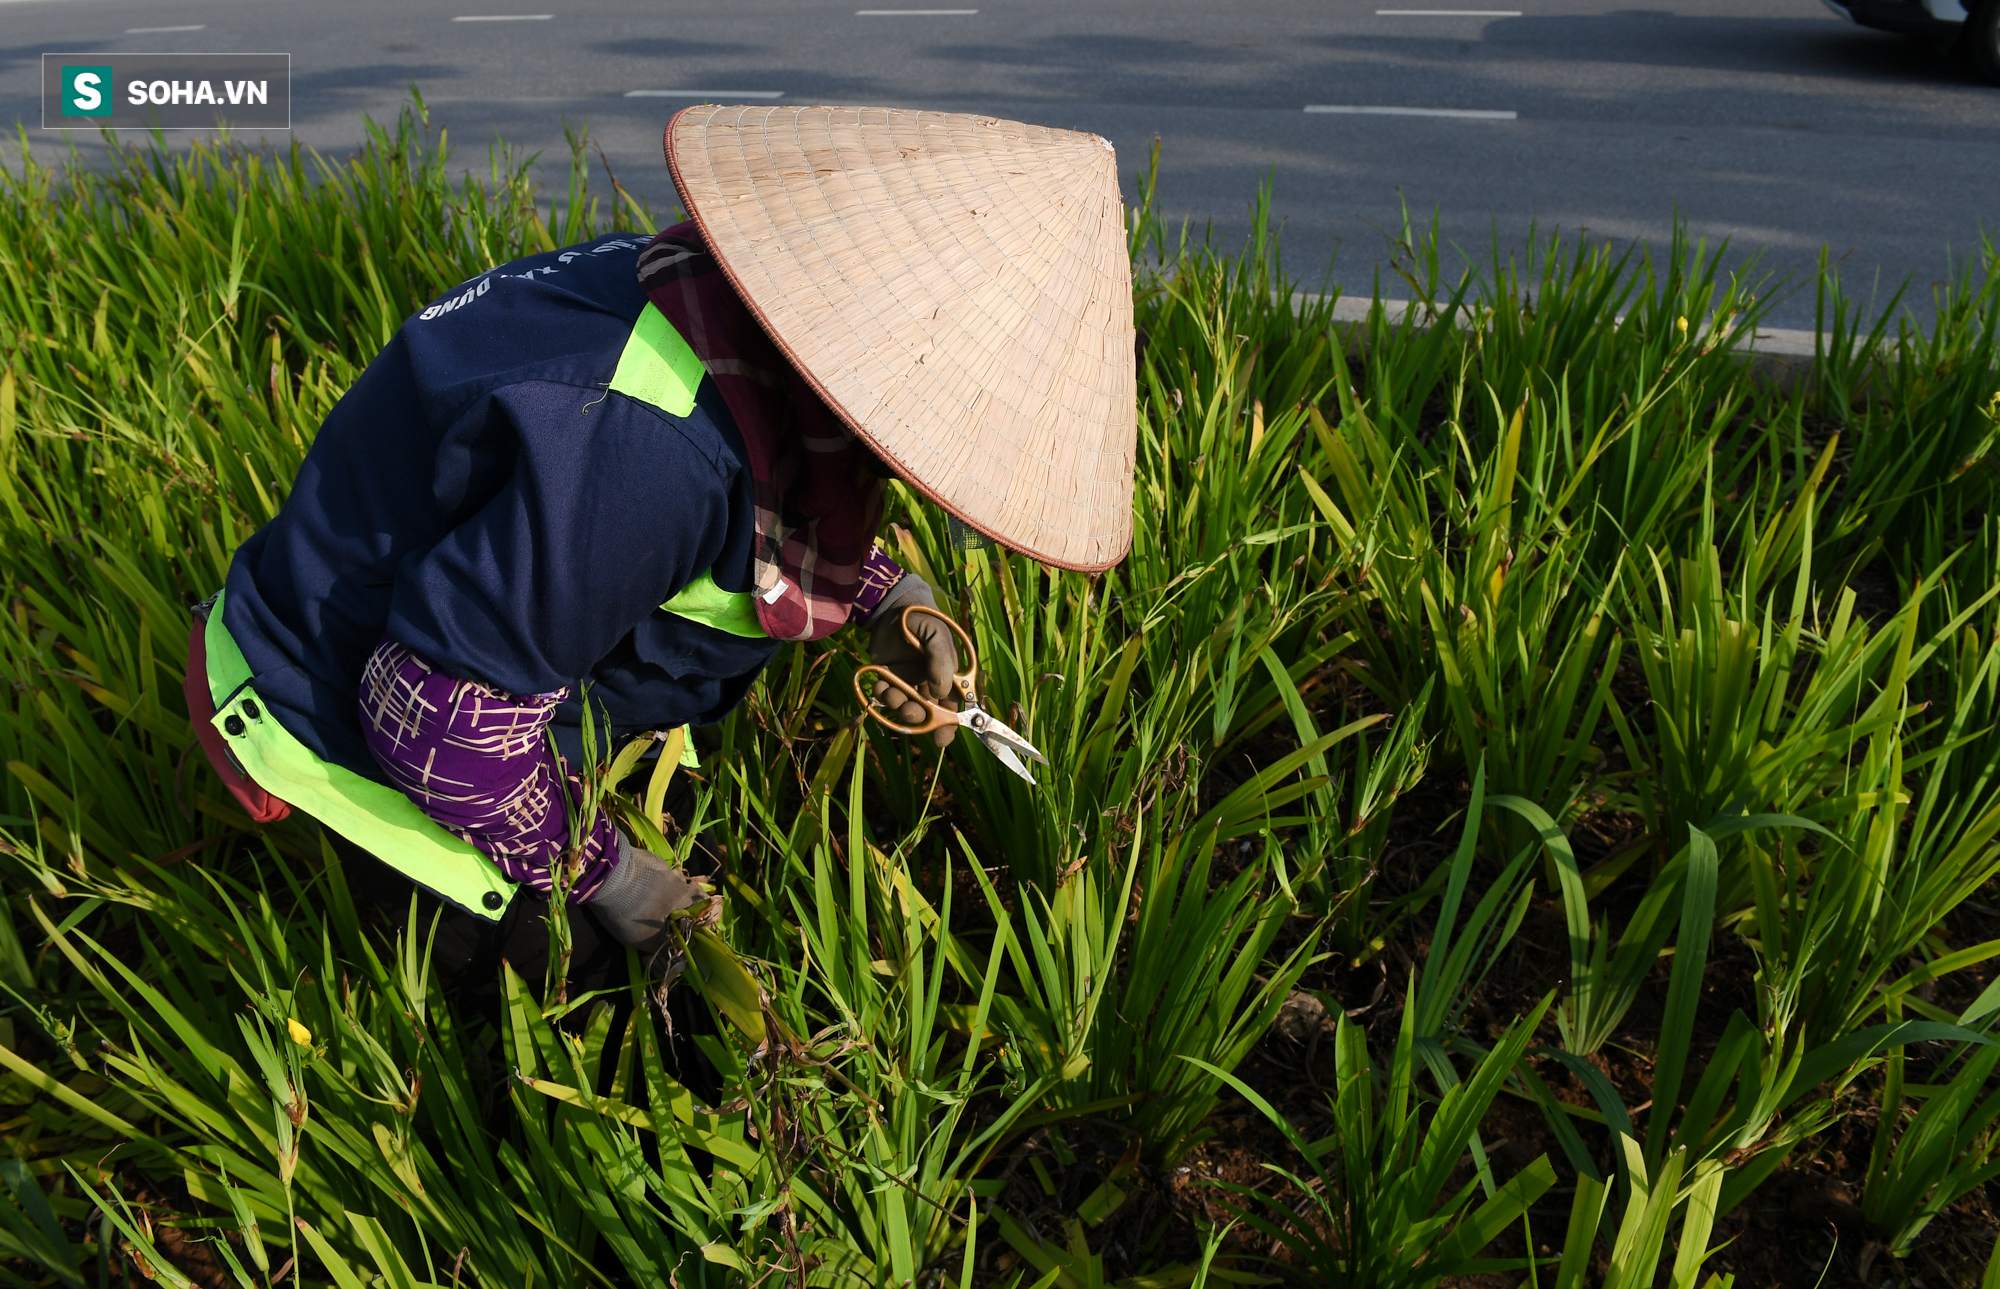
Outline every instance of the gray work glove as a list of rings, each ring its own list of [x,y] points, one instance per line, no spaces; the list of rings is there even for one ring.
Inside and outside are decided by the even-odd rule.
[[[911,628],[920,645],[913,649],[903,631],[903,609],[913,604],[936,608],[933,589],[915,573],[906,573],[889,590],[868,621],[871,662],[886,667],[913,690],[954,711],[958,708],[954,678],[959,663],[955,637],[942,621],[922,614],[911,619]],[[906,725],[922,724],[929,713],[904,690],[878,678],[873,690],[873,699],[887,714]],[[955,736],[956,726],[947,725],[933,732],[932,737],[940,748],[949,744]]]
[[[619,860],[587,903],[604,929],[621,943],[638,949],[647,962],[665,945],[670,914],[697,906],[711,897],[708,888],[650,852],[633,845],[622,833],[617,833]]]

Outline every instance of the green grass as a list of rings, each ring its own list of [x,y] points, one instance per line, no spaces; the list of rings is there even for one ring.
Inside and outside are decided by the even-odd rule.
[[[1811,380],[1773,387],[1737,351],[1766,301],[1689,241],[1619,254],[1550,236],[1459,281],[1441,276],[1436,231],[1405,229],[1397,254],[1418,310],[1336,327],[1330,299],[1296,298],[1271,234],[1229,254],[1134,211],[1142,360],[1135,547],[1096,579],[951,545],[942,516],[897,489],[885,540],[975,636],[993,700],[1053,761],[1032,790],[963,741],[945,754],[856,723],[850,640],[784,651],[736,714],[703,733],[696,829],[661,812],[667,774],[606,748],[598,804],[718,858],[729,905],[680,986],[697,1000],[669,1044],[637,987],[598,998],[507,974],[496,1026],[447,1007],[428,966],[429,921],[368,925],[310,819],[254,829],[204,766],[179,699],[186,607],[219,585],[235,544],[276,511],[318,421],[402,319],[446,287],[507,258],[654,218],[623,194],[593,198],[581,139],[558,219],[506,153],[459,180],[418,108],[346,161],[215,148],[112,150],[107,168],[8,166],[0,183],[0,851],[0,1122],[0,1281],[332,1285],[905,1285],[1430,1284],[1483,1267],[1544,1283],[1697,1286],[1763,1267],[1736,1233],[1765,1197],[1839,1158],[1876,1239],[1932,1267],[1972,1237],[1995,1163],[1993,880],[2000,837],[2000,266],[1989,247],[1931,302],[1863,318],[1821,274],[1822,360]],[[1299,1048],[1271,1028],[1308,1002],[1331,1017]],[[1266,1168],[1224,1175],[1228,1151]]]

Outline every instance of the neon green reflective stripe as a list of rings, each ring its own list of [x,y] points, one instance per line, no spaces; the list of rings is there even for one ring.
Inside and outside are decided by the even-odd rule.
[[[257,703],[247,662],[223,624],[223,601],[219,596],[204,628],[210,690],[219,707],[212,721],[245,771],[259,786],[313,817],[448,902],[485,919],[499,921],[516,888],[489,858],[433,821],[404,793],[319,759]]]
[[[757,617],[753,595],[748,592],[729,593],[717,586],[710,572],[704,572],[660,607],[665,611],[739,637],[764,638],[767,634]]]
[[[610,387],[680,417],[691,413],[704,368],[698,356],[656,306],[649,302],[639,315],[622,353]],[[759,622],[751,594],[724,592],[706,571],[660,607],[665,611],[739,637],[762,638],[768,635]]]
[[[211,703],[218,708],[253,677],[249,665],[222,623],[225,593],[218,593],[213,602],[204,629],[204,641]]]
[[[691,413],[704,369],[700,359],[656,306],[649,302],[640,314],[622,352],[609,388],[681,417]]]

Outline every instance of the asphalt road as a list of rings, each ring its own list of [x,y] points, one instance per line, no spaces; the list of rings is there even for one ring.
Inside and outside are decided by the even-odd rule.
[[[1911,280],[1919,299],[1987,234],[2000,235],[2000,89],[1984,87],[1919,43],[1850,27],[1814,0],[1658,0],[1646,9],[1590,0],[920,0],[728,0],[348,0],[318,4],[199,0],[0,0],[0,120],[20,119],[41,151],[65,136],[39,130],[39,54],[45,51],[289,51],[293,56],[294,130],[299,140],[328,153],[355,145],[364,114],[392,117],[415,81],[466,163],[481,166],[493,136],[564,157],[563,123],[588,124],[626,185],[663,209],[674,200],[658,138],[679,97],[627,97],[633,91],[756,93],[772,102],[914,106],[973,111],[1100,132],[1113,141],[1128,176],[1141,170],[1153,137],[1161,139],[1160,208],[1239,244],[1259,181],[1271,177],[1288,267],[1309,290],[1330,276],[1347,289],[1368,291],[1405,207],[1477,261],[1523,248],[1532,229],[1664,243],[1675,222],[1778,275],[1808,272],[1825,246],[1857,294]],[[1781,299],[1773,324],[1810,326],[1810,294]],[[1312,107],[1444,110],[1473,116],[1307,111]],[[1384,14],[1389,9],[1519,10],[1466,16]],[[858,5],[977,11],[860,15]],[[454,22],[455,18],[548,13],[547,20]]]

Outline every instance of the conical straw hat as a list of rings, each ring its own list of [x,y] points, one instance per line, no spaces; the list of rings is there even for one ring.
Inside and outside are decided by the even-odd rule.
[[[1137,413],[1130,268],[1113,150],[1102,137],[967,114],[866,108],[703,106],[683,110],[666,127],[665,150],[679,193],[733,285],[775,341],[831,407],[905,479],[970,526],[1049,565],[1094,572],[1118,562],[1129,548]]]

